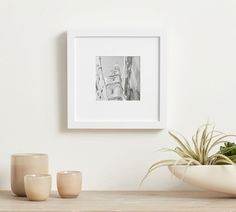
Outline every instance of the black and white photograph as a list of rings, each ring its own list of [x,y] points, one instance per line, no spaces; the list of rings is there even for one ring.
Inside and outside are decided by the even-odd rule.
[[[120,31],[115,33],[109,32],[98,33],[94,32],[72,31],[67,33],[67,60],[68,72],[67,76],[68,82],[68,128],[73,129],[163,129],[165,126],[166,95],[165,48],[165,36],[160,32],[126,32]]]
[[[140,56],[97,56],[96,59],[96,100],[99,101],[140,101]]]

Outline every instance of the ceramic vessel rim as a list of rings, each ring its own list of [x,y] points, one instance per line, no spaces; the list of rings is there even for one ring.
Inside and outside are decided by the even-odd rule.
[[[49,174],[28,174],[23,177],[25,178],[51,178],[51,175]]]
[[[17,153],[10,156],[15,157],[39,157],[46,156],[46,157],[49,155],[42,153]]]
[[[74,171],[70,170],[72,171],[60,171],[56,174],[59,175],[74,175],[81,174],[81,172],[79,171]]]
[[[223,167],[235,167],[236,169],[236,165],[232,165],[230,164],[228,165],[188,165],[190,166],[184,165],[170,165],[167,167],[171,167],[175,168],[176,166],[176,168],[180,167],[184,167],[199,168],[205,168],[203,167],[208,168],[213,167],[211,168],[216,167],[220,167],[218,168]]]

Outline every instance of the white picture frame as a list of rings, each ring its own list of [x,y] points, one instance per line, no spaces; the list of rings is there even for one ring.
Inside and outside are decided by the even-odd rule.
[[[68,128],[71,129],[163,129],[166,125],[166,38],[163,33],[154,31],[142,32],[99,32],[67,31],[67,86]],[[140,60],[140,84],[139,89],[140,99],[137,101],[98,101],[94,98],[95,92],[96,70],[95,61],[95,56],[100,59],[99,55],[107,57],[117,55],[122,56],[122,58],[129,58],[124,56],[139,55]]]

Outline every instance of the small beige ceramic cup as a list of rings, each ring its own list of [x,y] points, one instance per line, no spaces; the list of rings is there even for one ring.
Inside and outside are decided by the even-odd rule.
[[[24,178],[24,185],[27,198],[32,201],[42,201],[46,200],[49,196],[51,191],[51,176],[47,174],[42,174],[38,175],[25,175]]]
[[[57,173],[57,187],[59,195],[63,198],[75,198],[79,195],[81,190],[82,176],[80,171],[62,171]]]

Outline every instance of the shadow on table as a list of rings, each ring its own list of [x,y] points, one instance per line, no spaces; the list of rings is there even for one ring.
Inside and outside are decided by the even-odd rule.
[[[14,194],[10,191],[1,191],[0,195],[0,199],[3,200],[9,200],[24,201],[28,201],[27,197],[19,197]],[[60,198],[58,194],[56,193],[52,193],[49,198]]]
[[[146,194],[146,195],[154,197],[155,195],[158,199],[158,197],[169,198],[167,197],[173,198],[196,199],[236,199],[236,196],[234,196],[222,193],[217,192],[203,191],[170,191],[152,192],[148,191]]]

